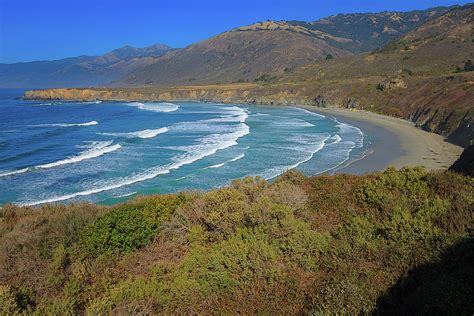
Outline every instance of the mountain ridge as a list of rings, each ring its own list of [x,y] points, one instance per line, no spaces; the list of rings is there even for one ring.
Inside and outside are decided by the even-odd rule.
[[[297,21],[269,21],[275,24],[284,23],[284,26],[271,32],[248,32],[236,31],[248,26],[233,29],[181,49],[170,50],[168,46],[157,49],[160,54],[154,54],[145,48],[140,49],[143,53],[130,52],[130,47],[125,56],[130,55],[140,59],[132,62],[132,59],[122,60],[117,56],[124,48],[118,49],[100,56],[81,56],[78,63],[74,63],[74,58],[55,61],[46,61],[39,65],[34,62],[18,64],[0,64],[0,87],[36,87],[40,88],[61,87],[121,86],[158,85],[163,86],[181,84],[226,83],[240,81],[252,81],[281,75],[302,65],[315,62],[322,59],[341,57],[378,47],[421,24],[431,18],[445,12],[450,8],[440,7],[432,9],[395,13],[401,18],[397,21],[390,21],[388,13],[371,13],[338,15],[311,22]],[[372,37],[375,31],[380,32],[380,26],[374,26],[373,20],[397,31]],[[111,68],[108,63],[113,61],[118,63]],[[355,26],[347,27],[347,23]],[[92,62],[93,57],[99,58]]]

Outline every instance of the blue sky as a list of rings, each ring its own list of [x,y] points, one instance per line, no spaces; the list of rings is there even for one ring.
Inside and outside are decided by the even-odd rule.
[[[399,0],[391,1],[369,0],[331,0],[182,0],[40,0],[0,0],[0,63],[9,63],[36,60],[49,60],[81,55],[98,55],[125,45],[141,47],[162,43],[175,47],[182,47],[235,27],[269,19],[282,20],[299,20],[312,21],[332,14],[357,12],[404,11],[444,5],[464,4],[470,1],[430,0]]]

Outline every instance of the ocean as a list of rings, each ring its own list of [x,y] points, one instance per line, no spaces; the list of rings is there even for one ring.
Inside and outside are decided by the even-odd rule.
[[[48,202],[69,202],[86,201],[105,204],[121,202],[139,195],[157,193],[172,193],[185,190],[207,190],[229,184],[232,180],[248,176],[259,176],[270,181],[289,169],[297,169],[308,175],[331,173],[362,157],[370,137],[354,126],[295,107],[284,107],[182,102],[100,102],[29,101],[20,99],[24,90],[4,89],[0,91],[0,204],[37,205]]]

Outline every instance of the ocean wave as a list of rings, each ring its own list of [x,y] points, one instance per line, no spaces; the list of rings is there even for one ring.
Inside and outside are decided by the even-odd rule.
[[[128,177],[116,180],[111,183],[95,188],[66,195],[58,196],[42,200],[30,202],[21,202],[17,204],[21,205],[32,206],[46,203],[50,203],[62,201],[82,196],[86,196],[116,189],[155,178],[160,175],[167,174],[184,166],[214,154],[218,151],[236,145],[238,139],[250,133],[250,127],[244,123],[239,123],[238,129],[234,132],[222,134],[213,134],[203,137],[198,144],[194,145],[173,147],[175,149],[185,151],[185,153],[175,156],[170,164],[163,166],[158,166]]]
[[[234,158],[219,164],[213,165],[203,168],[204,169],[210,169],[219,168],[225,165],[225,164],[239,160],[245,157],[245,154],[242,154]]]
[[[33,104],[33,106],[55,106],[60,105],[63,103],[61,102],[47,102],[43,103]]]
[[[238,129],[239,125],[234,123],[243,123],[247,121],[248,115],[247,111],[238,107],[230,107],[228,108],[223,108],[227,113],[223,114],[216,118],[207,119],[190,122],[182,122],[174,125],[170,127],[171,130],[186,132],[190,131],[194,133],[197,132],[225,133],[230,133],[236,130],[236,126]]]
[[[137,194],[137,192],[130,192],[132,193],[127,193],[115,196],[113,197],[116,198],[120,198],[127,197]]]
[[[205,120],[207,122],[241,122],[241,123],[246,121],[249,115],[248,116],[248,112],[246,109],[235,106],[226,106],[224,107],[219,107],[217,108],[224,112],[219,117]]]
[[[332,140],[333,141],[329,144],[331,145],[340,143],[342,141],[342,137],[341,139],[340,135],[337,134],[328,139]]]
[[[364,134],[361,129],[351,125],[344,123],[339,122],[336,118],[332,119],[338,124],[335,126],[339,128],[339,133],[331,137],[332,143],[328,144],[330,146],[339,144],[344,146],[345,144],[346,147],[342,149],[336,150],[333,152],[339,152],[339,156],[343,156],[344,157],[342,161],[331,167],[321,171],[317,172],[316,175],[324,173],[330,171],[334,171],[338,169],[343,168],[352,163],[365,157],[350,161],[352,151],[356,148],[362,148],[364,144]]]
[[[98,125],[98,122],[96,121],[89,121],[91,122],[79,123],[59,123],[47,124],[29,125],[31,127],[80,127],[93,126]]]
[[[343,138],[345,135],[352,136],[356,136],[356,138],[351,138],[354,140],[356,148],[357,147],[362,147],[364,142],[364,134],[360,128],[344,123],[339,122],[336,118],[333,120],[337,123],[336,127],[340,128],[339,129],[338,135],[339,133]]]
[[[0,177],[10,176],[18,174],[24,173],[30,170],[28,169],[30,168],[22,168],[24,169],[20,169],[12,171],[1,173],[0,172]]]
[[[113,145],[111,141],[106,141],[102,142],[96,142],[88,149],[82,152],[78,155],[54,162],[45,164],[38,165],[17,170],[1,173],[0,177],[15,175],[31,171],[44,169],[48,169],[68,164],[77,163],[82,161],[99,157],[103,155],[117,150],[121,148],[121,145],[117,144]]]
[[[314,127],[315,125],[311,123],[301,119],[292,119],[290,120],[278,121],[274,121],[273,124],[275,127],[284,128],[299,128]]]
[[[11,130],[6,130],[0,131],[0,133],[15,133],[21,130],[16,129],[13,129]]]
[[[292,107],[302,112],[304,112],[313,116],[315,116],[321,118],[326,118],[326,116],[307,110],[303,108],[297,107]]]
[[[118,137],[135,138],[140,138],[144,139],[156,137],[157,135],[165,133],[169,130],[166,126],[162,128],[156,129],[146,129],[141,131],[124,133],[98,133],[101,135]]]
[[[137,107],[142,110],[144,110],[156,112],[165,112],[163,113],[173,112],[179,109],[180,106],[176,104],[163,102],[164,103],[149,103],[133,102],[128,104],[128,105]]]
[[[264,179],[269,180],[274,178],[289,170],[296,168],[302,164],[312,159],[316,153],[322,150],[326,146],[326,141],[330,138],[328,136],[316,143],[314,143],[309,147],[303,150],[309,154],[303,159],[291,165],[279,166],[274,167],[267,170],[260,174]]]
[[[255,113],[250,116],[255,117],[266,117],[271,116],[270,114],[264,113]]]
[[[344,153],[344,159],[340,162],[333,166],[324,170],[323,170],[316,173],[314,174],[317,175],[330,171],[335,171],[338,169],[343,168],[351,164],[352,163],[362,159],[366,156],[365,154],[360,158],[350,161],[350,155],[354,148],[356,147],[354,142],[348,141],[344,142],[350,146],[351,147],[344,149],[343,149],[339,151],[342,157],[342,153]],[[328,145],[332,145],[335,143],[332,143]]]
[[[98,100],[94,100],[96,101],[86,101],[80,103],[82,104],[99,104],[103,102],[104,101]]]

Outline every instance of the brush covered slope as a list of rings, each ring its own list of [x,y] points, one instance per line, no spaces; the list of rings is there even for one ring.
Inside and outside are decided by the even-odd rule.
[[[328,45],[324,40],[304,34],[292,32],[285,29],[271,29],[273,30],[241,32],[237,30],[223,33],[204,41],[192,45],[161,58],[153,64],[139,69],[129,75],[124,79],[119,81],[117,85],[166,85],[225,82],[263,80],[277,74],[282,74],[289,69],[305,64],[311,63],[324,56],[330,55],[336,57],[351,55],[348,51]]]
[[[307,177],[297,172],[288,172],[270,184],[259,178],[236,180],[230,186],[204,193],[197,192],[141,197],[115,207],[105,207],[87,204],[45,205],[39,208],[25,208],[8,205],[2,207],[0,217],[0,314],[53,314],[155,314],[312,314],[408,314],[448,314],[469,315],[473,313],[474,273],[472,264],[474,257],[473,227],[474,179],[448,172],[440,173],[427,172],[419,168],[406,168],[399,171],[392,169],[364,176],[347,175]]]
[[[368,52],[383,46],[390,41],[403,35],[421,25],[429,20],[438,17],[453,8],[441,7],[424,10],[418,10],[407,12],[356,13],[350,14],[340,14],[331,16],[313,22],[287,21],[292,26],[302,27],[316,36],[321,37],[329,41],[330,44],[350,51],[354,53]]]
[[[86,87],[110,85],[118,86],[129,85],[162,85],[243,81],[271,77],[283,73],[303,64],[311,63],[319,59],[344,56],[378,47],[420,25],[429,19],[444,13],[448,8],[441,7],[422,11],[355,14],[333,16],[314,22],[290,21],[269,21],[238,28],[168,54],[172,50],[169,46],[159,44],[144,48],[123,47],[101,56],[83,56],[52,61],[43,61],[9,64],[0,64],[0,87],[7,88],[35,87],[39,88],[60,87]]]
[[[422,11],[355,14],[337,15],[313,22],[291,21],[267,21],[237,28],[177,51],[158,60],[154,64],[138,69],[118,82],[117,85],[162,85],[160,86],[212,83],[220,83],[252,81],[263,81],[288,72],[299,66],[320,60],[345,56],[379,47],[400,36],[429,20],[446,12],[448,8],[441,7]]]
[[[116,80],[137,69],[153,63],[159,57],[172,50],[170,47],[162,44],[157,44],[152,46],[143,48],[138,48],[127,46],[114,50],[106,54],[99,56],[82,56],[51,61],[42,61],[26,62],[10,64],[0,64],[0,87],[5,88],[28,88],[35,87],[39,88],[60,87],[72,87],[104,85],[112,81]]]

